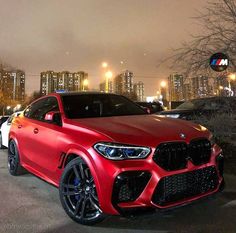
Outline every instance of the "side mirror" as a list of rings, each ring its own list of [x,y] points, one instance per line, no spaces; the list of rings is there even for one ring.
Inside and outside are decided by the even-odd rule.
[[[62,126],[60,125],[62,125],[61,116],[60,112],[56,111],[53,111],[46,113],[46,116],[45,114],[44,120],[49,123],[53,123],[54,124]]]

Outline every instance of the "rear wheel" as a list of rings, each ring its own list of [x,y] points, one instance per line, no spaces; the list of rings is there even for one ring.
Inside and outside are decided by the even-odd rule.
[[[8,168],[9,172],[11,175],[16,176],[21,175],[26,173],[26,170],[21,166],[20,161],[18,149],[16,144],[14,140],[12,140],[9,142],[8,153]]]
[[[60,195],[60,199],[63,207],[67,214],[75,221],[81,224],[90,225],[100,222],[104,219],[104,215],[100,208],[95,185],[94,180],[91,174],[90,170],[85,162],[80,158],[76,158],[69,163],[65,168],[63,174],[61,178],[59,190]]]

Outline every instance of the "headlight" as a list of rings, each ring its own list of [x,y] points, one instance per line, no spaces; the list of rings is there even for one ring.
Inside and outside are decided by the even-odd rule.
[[[132,146],[119,144],[113,143],[98,143],[94,145],[94,149],[100,154],[106,158],[113,160],[135,159],[142,159],[147,157],[151,150],[150,148],[146,147]]]

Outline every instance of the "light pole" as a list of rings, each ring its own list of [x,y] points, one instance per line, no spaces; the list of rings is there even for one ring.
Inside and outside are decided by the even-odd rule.
[[[161,93],[160,93],[162,96],[163,104],[167,106],[168,105],[167,98],[167,82],[165,81],[161,81],[160,85],[160,89]],[[169,102],[169,108],[171,106],[171,102]]]
[[[82,90],[85,91],[85,87],[88,87],[89,81],[88,83],[88,79],[84,79],[83,82]]]
[[[105,92],[108,93],[109,91],[109,80],[112,78],[113,74],[111,71],[107,71],[105,74]]]
[[[231,86],[231,81],[235,81],[236,79],[236,74],[234,73],[232,73],[228,75],[228,81],[229,85],[228,88],[229,86],[229,91],[232,91]]]

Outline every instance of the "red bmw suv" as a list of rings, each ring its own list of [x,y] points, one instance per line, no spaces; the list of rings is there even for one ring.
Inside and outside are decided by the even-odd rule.
[[[10,132],[9,139],[8,167],[11,175],[19,175],[27,171],[58,187],[62,205],[67,214],[75,221],[84,224],[93,224],[104,219],[105,214],[117,215],[134,208],[149,207],[163,209],[185,204],[205,196],[210,195],[223,188],[223,158],[221,149],[214,143],[211,133],[202,126],[185,121],[147,114],[141,107],[123,96],[112,94],[85,92],[87,93],[71,93],[51,94],[35,101],[25,109],[23,113],[14,119]]]

